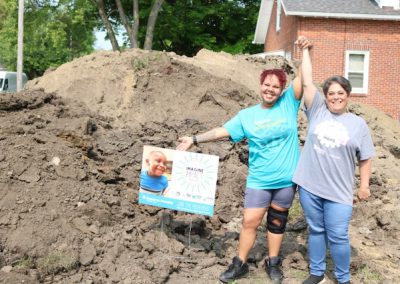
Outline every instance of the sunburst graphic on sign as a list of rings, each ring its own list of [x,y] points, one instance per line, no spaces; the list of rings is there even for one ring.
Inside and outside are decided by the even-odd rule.
[[[218,157],[216,156],[192,153],[188,152],[178,152],[174,157],[174,164],[172,174],[174,184],[173,189],[175,196],[186,200],[203,203],[213,203],[215,198],[215,194],[218,165]]]

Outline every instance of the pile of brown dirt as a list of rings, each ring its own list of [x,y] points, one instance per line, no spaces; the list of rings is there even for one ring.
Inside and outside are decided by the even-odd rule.
[[[241,109],[257,102],[258,77],[261,70],[270,67],[284,67],[293,79],[294,65],[280,58],[258,59],[246,56],[235,56],[203,50],[193,59],[168,53],[131,50],[123,53],[99,52],[74,60],[30,82],[28,89],[18,94],[1,96],[0,101],[0,254],[0,283],[137,283],[216,283],[219,274],[236,254],[247,165],[247,149],[244,143],[234,145],[227,141],[203,144],[191,150],[220,156],[215,215],[211,218],[137,204],[138,178],[141,167],[143,144],[175,149],[179,136],[200,132],[219,126]],[[400,198],[399,182],[400,144],[400,127],[397,123],[374,109],[354,104],[349,109],[364,117],[372,130],[377,151],[372,180],[373,195],[370,200],[356,205],[351,230],[353,255],[352,271],[354,283],[395,283],[400,281],[399,212],[394,209]],[[291,212],[289,226],[283,246],[285,283],[299,283],[308,274],[306,256],[306,229],[297,201]],[[266,253],[265,228],[260,228],[255,249],[250,253],[251,275],[236,283],[252,283],[265,281],[266,277],[261,265]],[[300,113],[300,140],[304,142],[306,122]]]

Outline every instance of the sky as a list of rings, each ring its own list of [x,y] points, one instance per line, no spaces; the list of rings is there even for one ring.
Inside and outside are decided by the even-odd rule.
[[[97,50],[112,50],[112,48],[110,40],[104,40],[106,33],[107,32],[103,31],[96,30],[95,32],[96,40],[94,44],[94,48]],[[117,35],[117,40],[121,47],[122,43],[122,36]]]
[[[106,32],[104,31],[95,31],[96,40],[94,44],[94,48],[97,50],[111,50],[112,48],[110,40],[103,39],[105,38]]]

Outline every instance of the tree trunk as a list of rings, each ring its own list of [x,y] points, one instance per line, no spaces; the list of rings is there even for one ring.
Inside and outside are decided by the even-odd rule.
[[[121,0],[115,0],[116,5],[121,19],[121,21],[127,32],[129,39],[131,43],[131,46],[133,46],[133,36],[132,29],[129,23],[125,13],[122,5]]]
[[[139,46],[138,40],[139,28],[139,0],[133,0],[133,28],[132,35],[133,41],[131,42],[132,46],[132,48],[138,48]]]
[[[110,21],[109,21],[105,11],[104,1],[102,0],[92,0],[98,8],[99,14],[101,18],[103,23],[106,28],[109,39],[110,39],[113,51],[119,51],[119,46],[117,41],[113,30]]]
[[[147,24],[146,36],[145,38],[144,49],[147,50],[151,50],[152,48],[154,31],[155,25],[159,11],[160,11],[163,0],[155,0],[154,5],[153,3],[152,9],[149,16]]]

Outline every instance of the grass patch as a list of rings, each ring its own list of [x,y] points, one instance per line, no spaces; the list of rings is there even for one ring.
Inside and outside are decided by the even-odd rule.
[[[140,58],[136,58],[132,60],[133,69],[136,71],[139,71],[144,69],[149,65],[149,61],[148,58],[138,59]]]
[[[14,266],[17,268],[27,269],[31,269],[35,267],[35,263],[34,263],[33,259],[27,256],[13,263],[13,267]]]
[[[372,269],[366,265],[367,266],[365,266],[358,270],[359,277],[363,280],[364,283],[382,283],[382,282],[384,279],[384,277],[378,272]]]
[[[289,211],[289,221],[295,221],[299,218],[303,216],[303,211],[301,206],[299,200],[295,198],[291,207]]]
[[[67,272],[77,267],[78,263],[77,259],[73,257],[67,255],[63,255],[59,253],[53,253],[38,259],[37,264],[37,268],[38,268],[43,272],[49,274],[55,274],[61,271],[63,272]]]
[[[132,61],[132,66],[135,71],[140,71],[145,69],[149,67],[149,65],[153,62],[157,62],[162,60],[163,58],[163,54],[161,53],[156,53],[154,54],[145,56],[138,58],[134,58]]]
[[[300,280],[305,280],[309,275],[308,271],[307,271],[296,269],[291,268],[290,271],[290,275],[291,273],[292,277]]]

